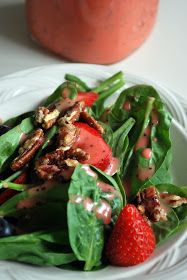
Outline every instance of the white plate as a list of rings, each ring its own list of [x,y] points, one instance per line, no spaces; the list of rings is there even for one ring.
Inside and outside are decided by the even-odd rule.
[[[63,270],[53,267],[46,268],[3,261],[0,262],[0,279],[7,280],[11,279],[22,280],[46,280],[51,279],[55,280],[66,279],[100,279],[105,280],[116,279],[138,279],[155,279],[173,279],[178,280],[185,279],[187,266],[186,262],[187,258],[187,253],[186,233],[184,232],[174,237],[159,248],[156,249],[152,258],[143,264],[134,267],[126,268],[119,268],[110,266],[102,270],[88,273]],[[82,78],[92,86],[95,82],[108,77],[111,73],[111,68],[109,67],[84,64],[64,64],[62,65],[46,66],[23,71],[4,77],[0,79],[0,105],[1,118],[5,120],[10,117],[34,108],[62,82],[65,73],[72,73]],[[184,153],[187,143],[187,136],[184,131],[187,123],[185,119],[185,115],[183,110],[179,103],[169,90],[159,86],[155,86],[164,99],[170,112],[177,121],[173,120],[171,134],[173,141],[173,157],[174,159],[172,168],[175,181],[179,184],[187,184],[187,153]],[[126,87],[139,83],[148,83],[147,81],[130,74],[126,74]]]

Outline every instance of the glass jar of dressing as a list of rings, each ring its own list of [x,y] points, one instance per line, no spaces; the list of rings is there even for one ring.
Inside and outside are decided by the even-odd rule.
[[[39,43],[49,50],[70,60],[78,62],[82,62],[106,64],[113,63],[120,60],[128,55],[141,45],[149,34],[155,21],[158,5],[158,0],[47,0],[43,1],[33,0],[26,0],[26,9],[28,25],[30,32]]]

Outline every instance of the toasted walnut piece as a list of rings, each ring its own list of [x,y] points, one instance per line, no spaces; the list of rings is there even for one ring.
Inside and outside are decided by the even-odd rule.
[[[61,126],[64,126],[65,122],[66,124],[68,123],[72,123],[79,120],[80,114],[83,108],[84,104],[84,102],[76,102],[65,114],[65,115],[58,120],[58,124]]]
[[[138,193],[137,197],[137,201],[138,205],[137,207],[143,215],[145,214],[151,221],[155,222],[162,221],[166,221],[167,219],[167,210],[165,206],[160,202],[160,198],[159,194],[154,186],[151,186]]]
[[[163,199],[166,204],[173,208],[179,207],[180,206],[184,204],[187,204],[187,198],[172,194],[166,193],[160,193],[160,197]]]
[[[81,120],[82,120],[87,123],[90,127],[92,127],[98,131],[98,132],[102,134],[104,133],[104,129],[103,128],[89,113],[85,111],[81,112],[80,116]]]
[[[40,107],[36,110],[35,115],[35,121],[39,124],[41,124],[44,129],[48,129],[53,126],[56,122],[58,117],[59,117],[60,113],[60,111],[54,107],[50,109],[45,107]]]
[[[79,129],[75,126],[72,124],[63,123],[65,124],[61,127],[60,128],[58,134],[58,145],[61,146],[67,147],[71,147],[76,140],[79,134]]]
[[[28,163],[30,159],[34,156],[36,152],[44,142],[44,134],[42,129],[38,129],[32,133],[23,144],[23,145],[19,150],[19,156],[14,159],[11,165],[11,169],[15,171],[21,168]]]

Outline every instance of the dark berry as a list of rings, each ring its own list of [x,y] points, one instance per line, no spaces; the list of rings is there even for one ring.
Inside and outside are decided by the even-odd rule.
[[[13,235],[15,230],[14,230],[13,226],[9,223],[4,218],[0,218],[0,237],[7,237]]]
[[[4,134],[10,130],[11,128],[6,125],[0,125],[0,136]]]

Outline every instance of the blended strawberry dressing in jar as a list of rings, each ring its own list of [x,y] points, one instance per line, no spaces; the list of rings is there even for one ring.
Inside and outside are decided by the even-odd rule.
[[[155,21],[159,0],[68,0],[47,0],[43,1],[33,0],[26,0],[26,7],[28,26],[31,33],[38,42],[46,48],[62,56],[74,61],[106,64],[115,62],[125,57],[141,45],[149,34]]]

